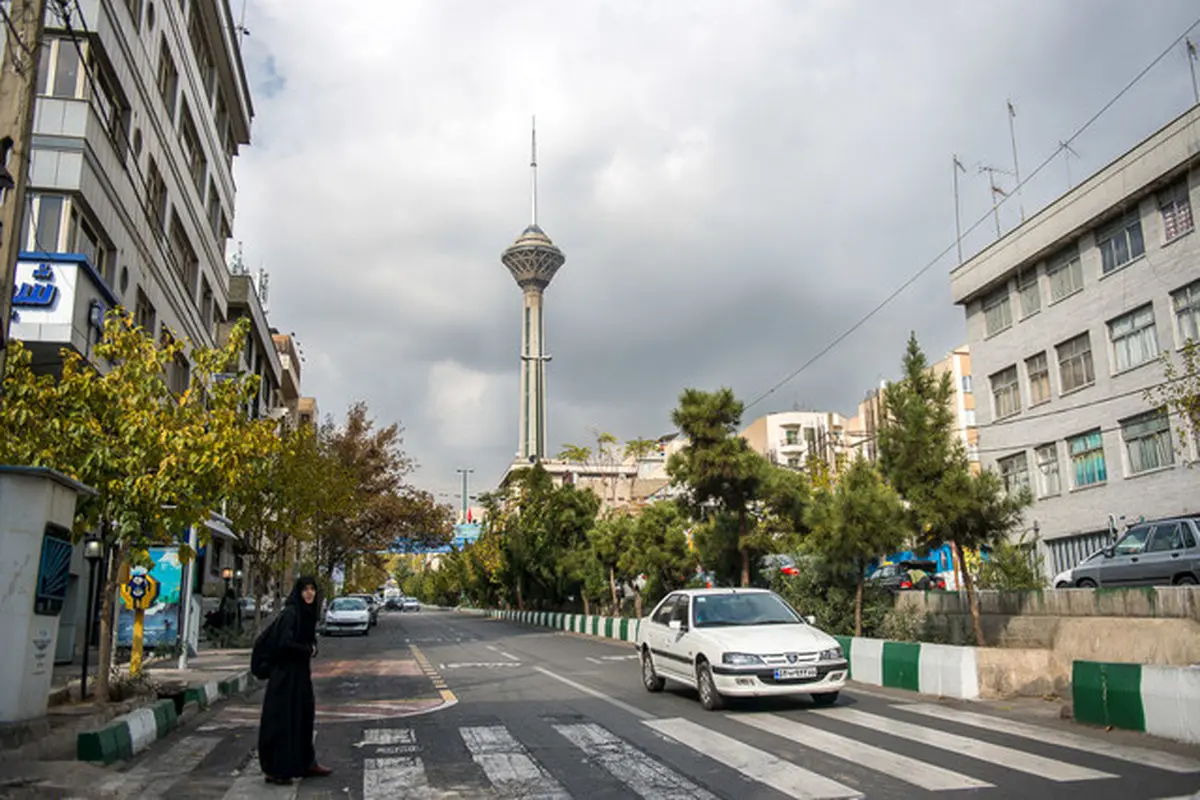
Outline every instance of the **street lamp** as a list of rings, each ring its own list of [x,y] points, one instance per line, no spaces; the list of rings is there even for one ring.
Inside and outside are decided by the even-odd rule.
[[[242,621],[242,606],[241,599],[243,592],[243,573],[242,569],[237,569],[235,574],[236,582],[236,590],[235,595],[237,623],[239,632],[241,631]]]
[[[94,604],[96,569],[103,555],[103,541],[93,533],[88,536],[84,543],[83,554],[89,565],[89,579],[86,605],[85,636],[82,657],[82,671],[80,693],[80,701],[85,700],[87,695],[88,661],[94,612]]]
[[[222,568],[221,576],[224,581],[226,591],[228,591],[230,587],[230,583],[233,577],[233,569],[229,567]]]

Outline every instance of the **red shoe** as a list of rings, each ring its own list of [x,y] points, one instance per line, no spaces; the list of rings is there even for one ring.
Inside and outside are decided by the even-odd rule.
[[[332,774],[332,769],[316,764],[315,764],[307,769],[307,775],[311,777],[326,777]]]

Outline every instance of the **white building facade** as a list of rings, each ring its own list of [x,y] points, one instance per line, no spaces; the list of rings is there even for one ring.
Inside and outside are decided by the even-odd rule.
[[[1036,500],[1026,514],[1027,530],[1036,529],[1047,546],[1049,573],[1068,568],[1107,542],[1110,514],[1118,523],[1200,512],[1200,472],[1188,466],[1200,457],[1196,439],[1182,435],[1181,423],[1146,392],[1164,381],[1162,354],[1176,355],[1186,339],[1200,337],[1200,237],[1195,230],[1193,209],[1200,198],[1200,105],[1170,123],[951,273],[953,300],[964,308],[970,347],[981,465],[996,470],[1010,487],[1029,486]]]

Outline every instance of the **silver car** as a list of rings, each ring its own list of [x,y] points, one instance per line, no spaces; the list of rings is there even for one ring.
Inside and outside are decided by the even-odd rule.
[[[1131,586],[1140,585],[1197,585],[1200,580],[1200,517],[1180,517],[1147,522],[1133,526],[1113,545],[1103,549],[1098,556],[1089,558],[1071,571],[1074,586],[1082,588]]]

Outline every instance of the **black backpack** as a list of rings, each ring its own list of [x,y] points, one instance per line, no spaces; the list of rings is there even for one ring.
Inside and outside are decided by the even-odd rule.
[[[274,661],[275,652],[277,648],[277,628],[281,615],[279,615],[256,637],[252,650],[250,665],[251,672],[254,677],[261,680],[269,679]]]

